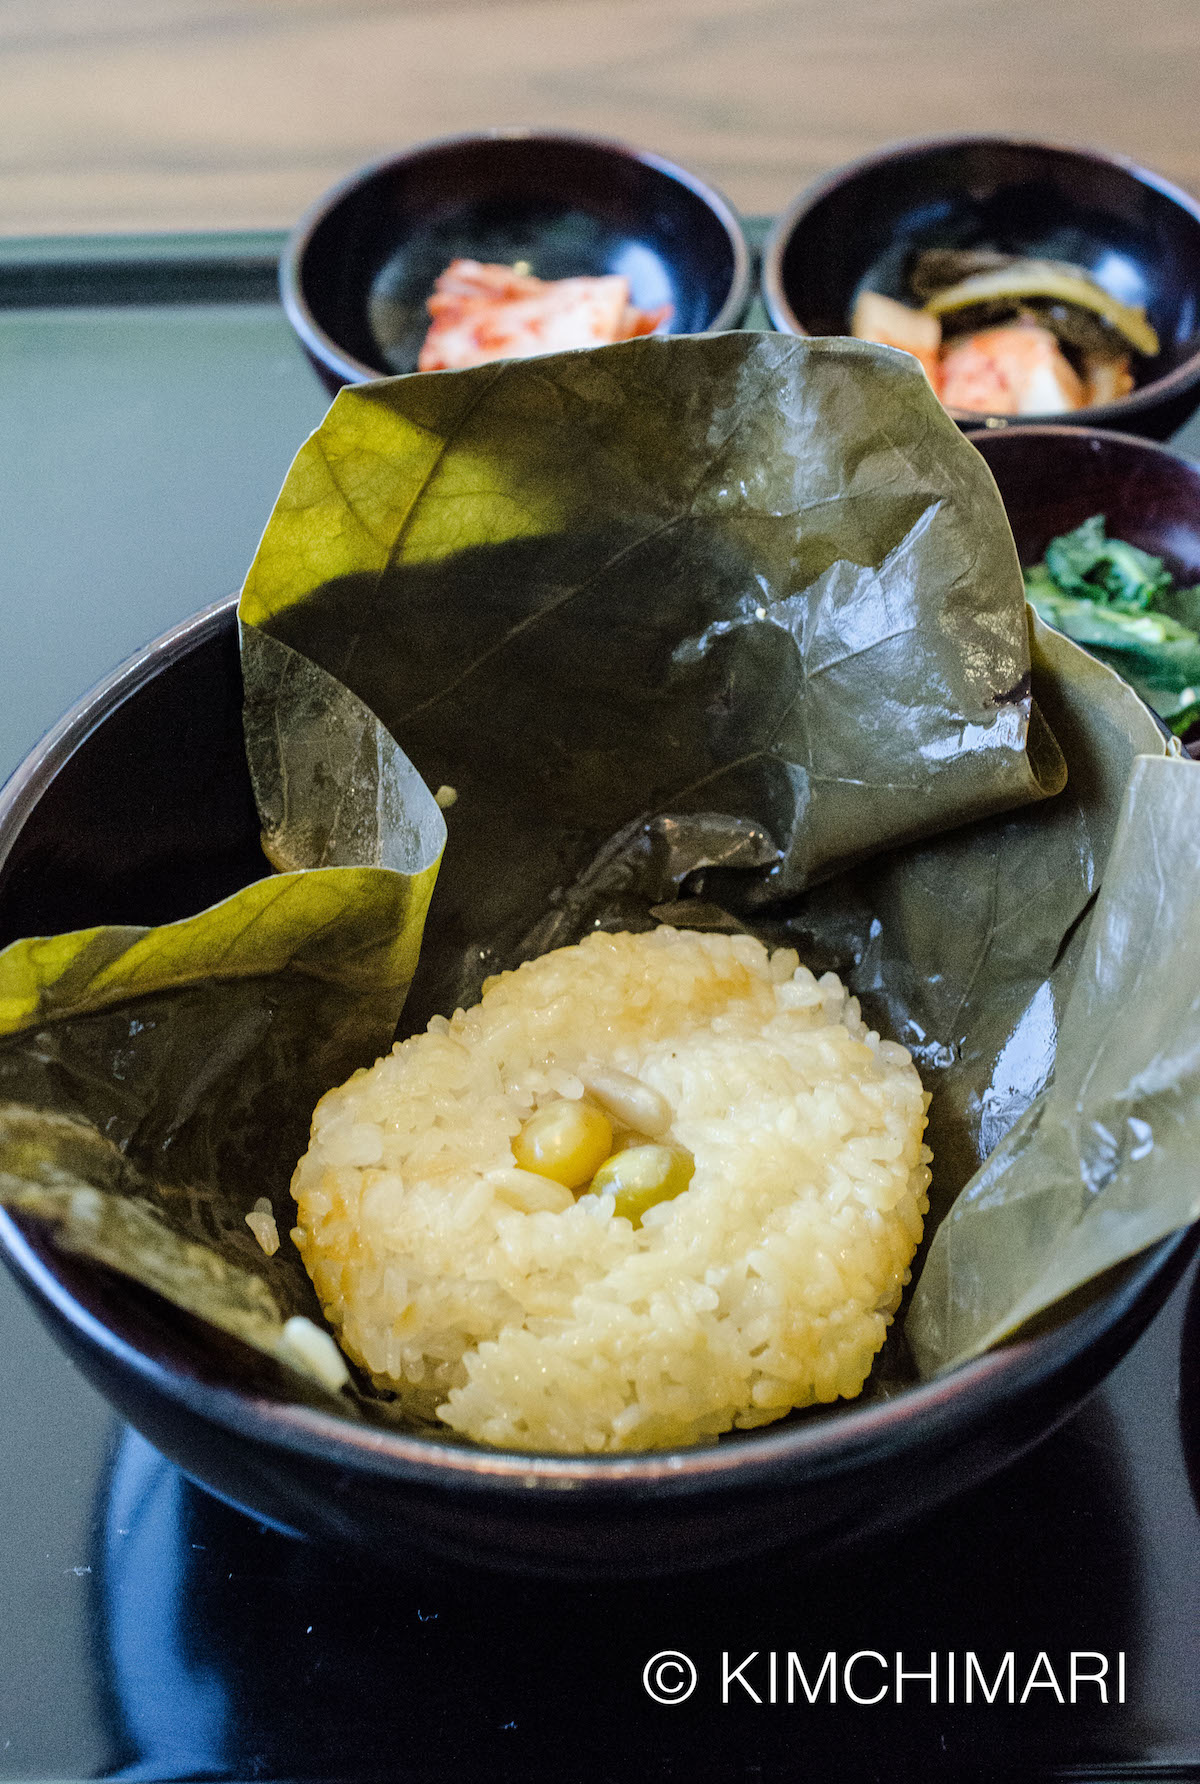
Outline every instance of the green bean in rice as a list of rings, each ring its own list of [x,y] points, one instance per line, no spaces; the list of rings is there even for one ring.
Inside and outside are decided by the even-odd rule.
[[[440,1019],[322,1099],[292,1188],[299,1208],[295,1237],[323,1307],[348,1354],[410,1411],[488,1445],[574,1453],[684,1446],[780,1418],[792,1408],[859,1394],[899,1301],[928,1208],[929,1150],[921,1143],[928,1100],[906,1049],[869,1032],[836,976],[814,977],[789,949],[769,954],[754,938],[661,929],[645,934],[595,934],[491,980],[478,1006]],[[532,1116],[560,1102],[605,1111],[615,1146],[646,1141],[690,1162],[638,1219],[618,1214],[609,1171],[574,1189],[516,1164]]]

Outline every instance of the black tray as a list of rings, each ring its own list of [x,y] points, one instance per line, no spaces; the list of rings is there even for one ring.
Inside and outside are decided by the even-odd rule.
[[[923,1524],[811,1570],[779,1562],[720,1577],[597,1589],[516,1584],[483,1576],[402,1578],[311,1548],[216,1504],[123,1427],[52,1346],[4,1273],[0,1282],[0,1779],[402,1779],[439,1784],[745,1779],[1182,1778],[1200,1776],[1200,1282],[1193,1268],[1139,1345],[1083,1410],[1029,1458]],[[274,299],[279,234],[12,242],[0,245],[0,315],[7,526],[0,611],[0,776],[80,692],[138,644],[237,585],[291,457],[326,405]],[[698,1679],[686,1700],[657,1704],[645,1688],[647,1663],[666,1649],[689,1657]],[[1070,1654],[1105,1657],[1107,1698],[1082,1681],[1070,1702]],[[1198,422],[1176,442],[1200,451]]]

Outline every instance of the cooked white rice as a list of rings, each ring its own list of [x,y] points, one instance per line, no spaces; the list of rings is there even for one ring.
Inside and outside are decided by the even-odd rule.
[[[409,1409],[486,1444],[573,1453],[688,1445],[731,1428],[762,1425],[797,1407],[859,1393],[899,1300],[928,1208],[929,1150],[921,1144],[928,1101],[907,1050],[868,1031],[835,975],[816,980],[789,949],[770,957],[755,939],[662,929],[643,935],[597,933],[492,980],[479,1006],[441,1019],[323,1098],[292,1186],[299,1210],[296,1238],[322,1304],[346,1351]],[[673,1113],[668,1139],[693,1152],[696,1172],[687,1191],[648,1210],[639,1229],[615,1215],[612,1196],[551,1194],[563,1207],[527,1212],[514,1205],[512,1141],[536,1106],[584,1093],[577,1072],[612,1064],[662,1095]]]

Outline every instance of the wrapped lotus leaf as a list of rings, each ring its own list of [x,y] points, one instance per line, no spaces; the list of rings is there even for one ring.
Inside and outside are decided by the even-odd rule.
[[[438,891],[439,931],[462,938],[455,958],[437,946],[424,952],[408,1025],[472,998],[496,966],[553,944],[554,914],[620,854],[625,827],[652,823],[678,855],[674,876],[727,865],[731,847],[753,874],[748,896],[778,900],[879,849],[1059,790],[1063,760],[1030,697],[1027,631],[1012,539],[988,473],[912,382],[911,367],[865,343],[804,343],[746,334],[646,344],[479,370],[454,380],[383,382],[342,395],[293,466],[242,592],[243,633],[268,633],[344,682],[386,724],[429,785],[458,789]]]
[[[1200,1216],[1200,1190],[1194,1174],[1194,1148],[1200,1114],[1200,1075],[1196,1026],[1200,1008],[1200,922],[1193,910],[1197,781],[1192,761],[1142,756],[1135,765],[1084,948],[1061,1009],[1053,1080],[1001,1139],[937,1230],[906,1325],[919,1364],[929,1370],[988,1348],[1170,1231]]]
[[[879,1028],[910,1046],[930,1090],[934,1174],[932,1282],[913,1299],[913,1348],[925,1372],[971,1353],[1197,1211],[1174,1168],[1200,1020],[1181,994],[1110,1032],[1098,1119],[1162,1059],[1178,1098],[1138,1096],[1149,1151],[1117,1151],[1100,1196],[1147,1197],[1137,1220],[1082,1230],[1067,1125],[1037,1121],[1055,1087],[1078,1076],[1147,878],[1132,874],[1124,821],[1184,824],[1200,783],[1172,759],[1137,696],[1064,638],[1029,623],[1013,542],[991,477],[907,357],[862,343],[744,334],[663,340],[378,383],[342,393],[293,466],[244,587],[240,608],[248,760],[273,875],[183,924],[17,943],[0,957],[0,1199],[54,1224],[60,1240],[295,1365],[288,1321],[320,1315],[290,1240],[288,1184],[318,1094],[406,1033],[476,997],[487,975],[600,927],[733,925],[792,940],[813,967],[838,970]],[[1037,1220],[1007,1222],[1005,1267],[982,1299],[976,1270],[1001,1229],[970,1214],[978,1182],[1000,1206],[1053,1130],[1055,1168]],[[1155,894],[1154,935],[1166,959],[1190,953],[1191,885],[1183,876]],[[245,1222],[266,1194],[283,1243],[268,1259]],[[357,1378],[339,1404],[374,1417],[388,1411]],[[888,1387],[913,1377],[903,1345],[879,1373]],[[456,790],[445,831],[429,787]],[[1121,820],[1125,789],[1140,754],[1137,806]],[[1072,988],[1088,983],[1087,1018],[1075,1018]]]

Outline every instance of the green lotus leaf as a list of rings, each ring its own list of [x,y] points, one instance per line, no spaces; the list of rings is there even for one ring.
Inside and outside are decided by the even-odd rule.
[[[865,343],[734,334],[655,340],[456,373],[383,380],[340,395],[293,465],[248,576],[239,609],[248,765],[264,836],[264,878],[213,909],[174,924],[24,940],[0,955],[0,1200],[49,1225],[59,1244],[114,1269],[293,1368],[305,1365],[287,1327],[320,1314],[289,1233],[289,1180],[319,1095],[428,1018],[477,997],[484,976],[596,928],[730,924],[794,942],[813,966],[841,972],[875,1025],[911,1047],[932,1096],[934,1183],[927,1270],[870,1391],[887,1392],[1009,1333],[1196,1212],[1177,1182],[1200,1019],[1169,963],[1195,954],[1188,875],[1172,876],[1167,839],[1195,834],[1200,780],[1170,753],[1139,697],[1105,666],[1029,617],[1014,546],[992,478],[907,356]],[[1116,1151],[1094,1207],[1148,1206],[1112,1223],[1079,1202],[1089,1133],[1062,1114],[1071,1095],[1104,1123],[1158,1061],[1172,1082],[1136,1097],[1139,1141]],[[282,1242],[268,1258],[245,1220],[265,1196]],[[389,1416],[358,1378],[337,1399],[348,1415]],[[1151,926],[1161,965],[1125,943],[1137,913]],[[1149,838],[1164,866],[1157,879],[1136,866]],[[302,1391],[334,1392],[317,1366]],[[453,788],[445,823],[430,790]]]

